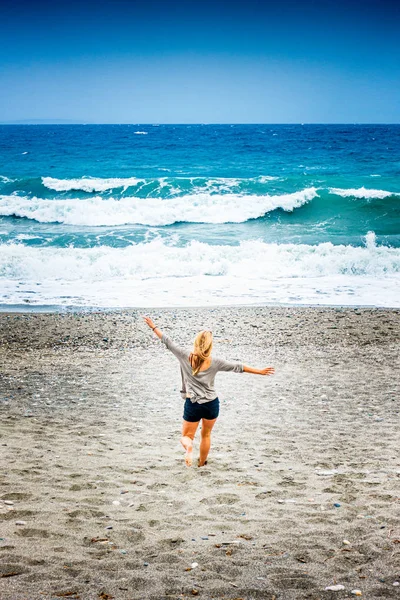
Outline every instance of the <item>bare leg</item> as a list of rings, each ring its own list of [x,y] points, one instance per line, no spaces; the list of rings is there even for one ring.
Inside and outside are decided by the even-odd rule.
[[[193,440],[199,424],[199,422],[189,422],[184,420],[182,426],[182,432],[181,443],[185,450],[185,463],[189,468],[192,464]]]
[[[217,420],[217,419],[210,420],[202,419],[201,437],[200,450],[200,456],[198,466],[200,467],[205,465],[207,460],[208,454],[210,449],[211,439],[211,432],[213,427]]]

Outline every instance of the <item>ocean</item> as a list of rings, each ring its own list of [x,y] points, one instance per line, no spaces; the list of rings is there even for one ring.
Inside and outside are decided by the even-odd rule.
[[[2,308],[19,307],[136,307],[291,304],[400,307],[400,125],[0,125],[0,304]]]

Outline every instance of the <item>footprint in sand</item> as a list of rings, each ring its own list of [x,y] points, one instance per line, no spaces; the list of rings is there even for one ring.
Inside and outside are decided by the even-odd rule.
[[[125,536],[128,541],[132,543],[136,543],[145,541],[145,536],[142,532],[133,530],[128,530],[130,531],[125,532]]]
[[[184,541],[183,539],[178,537],[173,537],[175,538],[169,538],[163,539],[159,541],[159,545],[161,545],[168,548],[176,548],[180,546]]]
[[[17,530],[16,535],[20,537],[37,538],[48,538],[50,537],[50,533],[48,531],[39,529],[31,528],[24,528],[24,529]]]
[[[212,506],[216,505],[229,504],[234,504],[240,501],[240,497],[235,494],[230,494],[220,494],[213,497],[207,498],[203,498],[200,502],[204,504]]]
[[[272,579],[272,583],[277,586],[284,589],[310,589],[314,587],[314,579],[310,575],[300,572],[296,573],[291,570],[282,569],[278,576],[274,576]]]
[[[155,484],[147,485],[147,489],[152,490],[156,490],[161,489],[169,486],[165,483],[153,483]]]
[[[17,563],[2,563],[0,566],[0,578],[10,578],[27,573],[28,571],[26,568]]]
[[[12,492],[8,492],[2,496],[2,500],[5,501],[22,501],[30,499],[32,496],[32,494],[28,493]]]

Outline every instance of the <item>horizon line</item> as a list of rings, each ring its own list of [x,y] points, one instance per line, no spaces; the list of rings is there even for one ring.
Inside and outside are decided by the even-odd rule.
[[[287,126],[296,125],[300,126],[317,125],[349,125],[353,126],[364,125],[400,125],[400,122],[333,122],[282,122],[277,123],[269,122],[206,122],[208,123],[196,122],[167,123],[159,122],[143,123],[133,122],[93,122],[69,120],[59,120],[55,119],[53,123],[51,119],[35,120],[28,120],[0,121],[0,126],[46,125],[69,126],[73,125],[90,126],[105,126],[109,125],[126,126],[147,126],[151,127],[164,126],[255,126]]]

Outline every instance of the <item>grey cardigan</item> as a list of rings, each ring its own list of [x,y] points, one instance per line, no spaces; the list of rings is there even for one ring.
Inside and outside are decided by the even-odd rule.
[[[183,398],[189,398],[192,403],[205,403],[216,399],[217,395],[214,388],[214,381],[216,373],[220,371],[241,373],[245,370],[243,364],[238,362],[228,362],[222,359],[212,358],[210,367],[194,376],[192,374],[192,368],[189,361],[189,352],[178,346],[168,337],[162,333],[161,341],[178,359],[180,363],[182,382],[182,388],[180,391]]]

